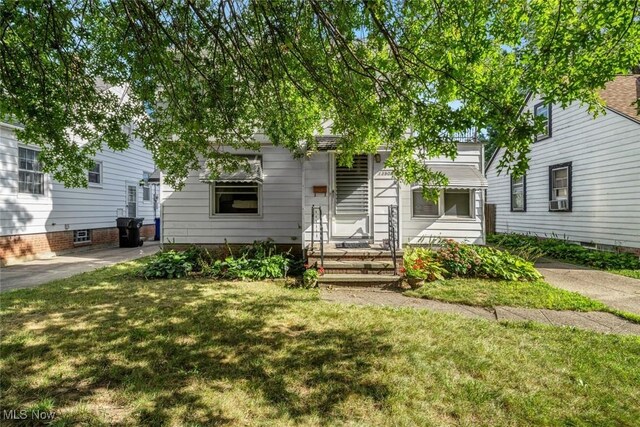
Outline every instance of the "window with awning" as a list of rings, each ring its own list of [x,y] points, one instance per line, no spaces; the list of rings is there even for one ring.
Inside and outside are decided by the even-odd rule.
[[[210,170],[203,170],[200,175],[200,182],[210,182],[211,215],[231,214],[236,215],[259,215],[261,212],[261,193],[263,178],[262,160],[261,156],[246,156],[247,166],[236,171],[228,172],[221,172],[215,180],[210,179],[212,175]]]
[[[486,188],[488,184],[480,170],[471,165],[427,165],[431,170],[443,173],[448,179],[448,184],[440,194],[437,202],[427,200],[422,197],[422,186],[416,185],[411,187],[411,196],[412,216],[416,218],[425,217],[437,217],[444,216],[450,218],[473,218],[475,207],[475,191]]]

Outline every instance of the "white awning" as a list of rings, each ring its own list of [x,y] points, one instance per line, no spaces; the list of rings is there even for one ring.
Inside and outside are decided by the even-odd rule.
[[[211,179],[211,172],[208,168],[204,168],[200,173],[199,178],[200,182],[252,182],[263,183],[263,174],[261,158],[256,156],[247,158],[248,169],[242,168],[234,172],[219,172],[217,179]]]
[[[470,165],[428,165],[429,168],[435,172],[441,172],[447,177],[449,182],[446,188],[457,189],[480,189],[488,187],[488,182],[480,170]]]

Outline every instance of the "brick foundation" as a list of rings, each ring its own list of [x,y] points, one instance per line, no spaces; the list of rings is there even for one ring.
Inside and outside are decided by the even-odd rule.
[[[74,234],[72,230],[66,231],[4,236],[0,236],[0,265],[6,265],[37,258],[93,246],[112,246],[118,244],[119,236],[117,227],[111,228],[103,228],[91,229],[91,241],[83,243],[74,243],[73,238]],[[155,225],[144,225],[141,230],[141,236],[144,240],[153,239],[155,231]]]

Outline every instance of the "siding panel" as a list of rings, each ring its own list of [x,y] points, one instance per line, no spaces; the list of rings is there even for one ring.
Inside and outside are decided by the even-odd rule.
[[[497,204],[496,227],[497,232],[509,232],[532,233],[544,236],[559,236],[570,240],[640,248],[640,125],[613,112],[593,119],[584,108],[572,103],[566,110],[553,106],[552,138],[532,144],[530,156],[530,169],[527,175],[527,212],[510,213],[510,182],[508,176],[497,174],[498,155],[487,171],[488,184],[487,203]],[[572,212],[548,212],[548,166],[565,162],[572,162],[573,173]],[[529,108],[536,103],[535,99],[529,103]]]

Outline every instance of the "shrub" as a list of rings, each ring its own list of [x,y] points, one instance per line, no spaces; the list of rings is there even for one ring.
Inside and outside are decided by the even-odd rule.
[[[312,288],[316,286],[320,274],[317,269],[312,268],[308,268],[303,274],[303,278],[302,281],[303,287],[308,288]]]
[[[159,252],[144,268],[142,273],[145,278],[168,278],[168,279],[185,277],[192,269],[192,265],[188,260],[186,253],[181,253],[171,250],[167,251]]]
[[[474,277],[491,278],[516,281],[534,281],[542,277],[532,263],[512,254],[488,247],[470,245],[456,242],[452,240],[443,241],[439,251],[419,247],[406,249],[404,256],[404,272],[408,278],[413,278],[430,281],[439,280],[451,277]]]
[[[534,236],[511,233],[489,236],[488,241],[515,253],[522,250],[523,247],[528,247],[537,248],[544,255],[549,257],[574,263],[593,267],[605,270],[630,269],[640,269],[640,260],[637,256],[628,253],[608,252],[590,249],[584,247],[580,245],[563,240],[552,238],[539,238]]]
[[[217,260],[203,272],[205,275],[222,279],[262,280],[272,278],[280,278],[285,277],[289,261],[283,254],[277,254],[264,258],[247,258],[244,256],[237,258],[230,256],[222,260]]]
[[[193,265],[193,271],[198,272],[205,270],[215,261],[216,257],[212,254],[205,248],[200,247],[193,245],[183,252],[185,256],[187,261]]]
[[[442,280],[447,273],[438,260],[438,254],[434,251],[430,249],[418,247],[406,249],[403,259],[404,272],[408,278],[412,278],[429,281]]]
[[[230,255],[222,260],[217,260],[203,270],[203,274],[213,277],[223,279],[261,280],[275,278],[281,278],[286,276],[291,263],[290,254],[277,253],[277,249],[273,241],[268,240],[266,241],[256,241],[251,245],[246,246],[240,249],[236,258],[229,249]]]
[[[477,275],[483,277],[509,280],[514,281],[534,281],[542,278],[541,274],[537,271],[532,263],[512,254],[489,247],[478,246],[475,249],[480,261],[475,270]]]
[[[459,243],[450,239],[442,242],[442,246],[438,254],[438,258],[442,265],[448,272],[451,276],[468,277],[473,276],[477,267],[481,261],[473,246]]]

